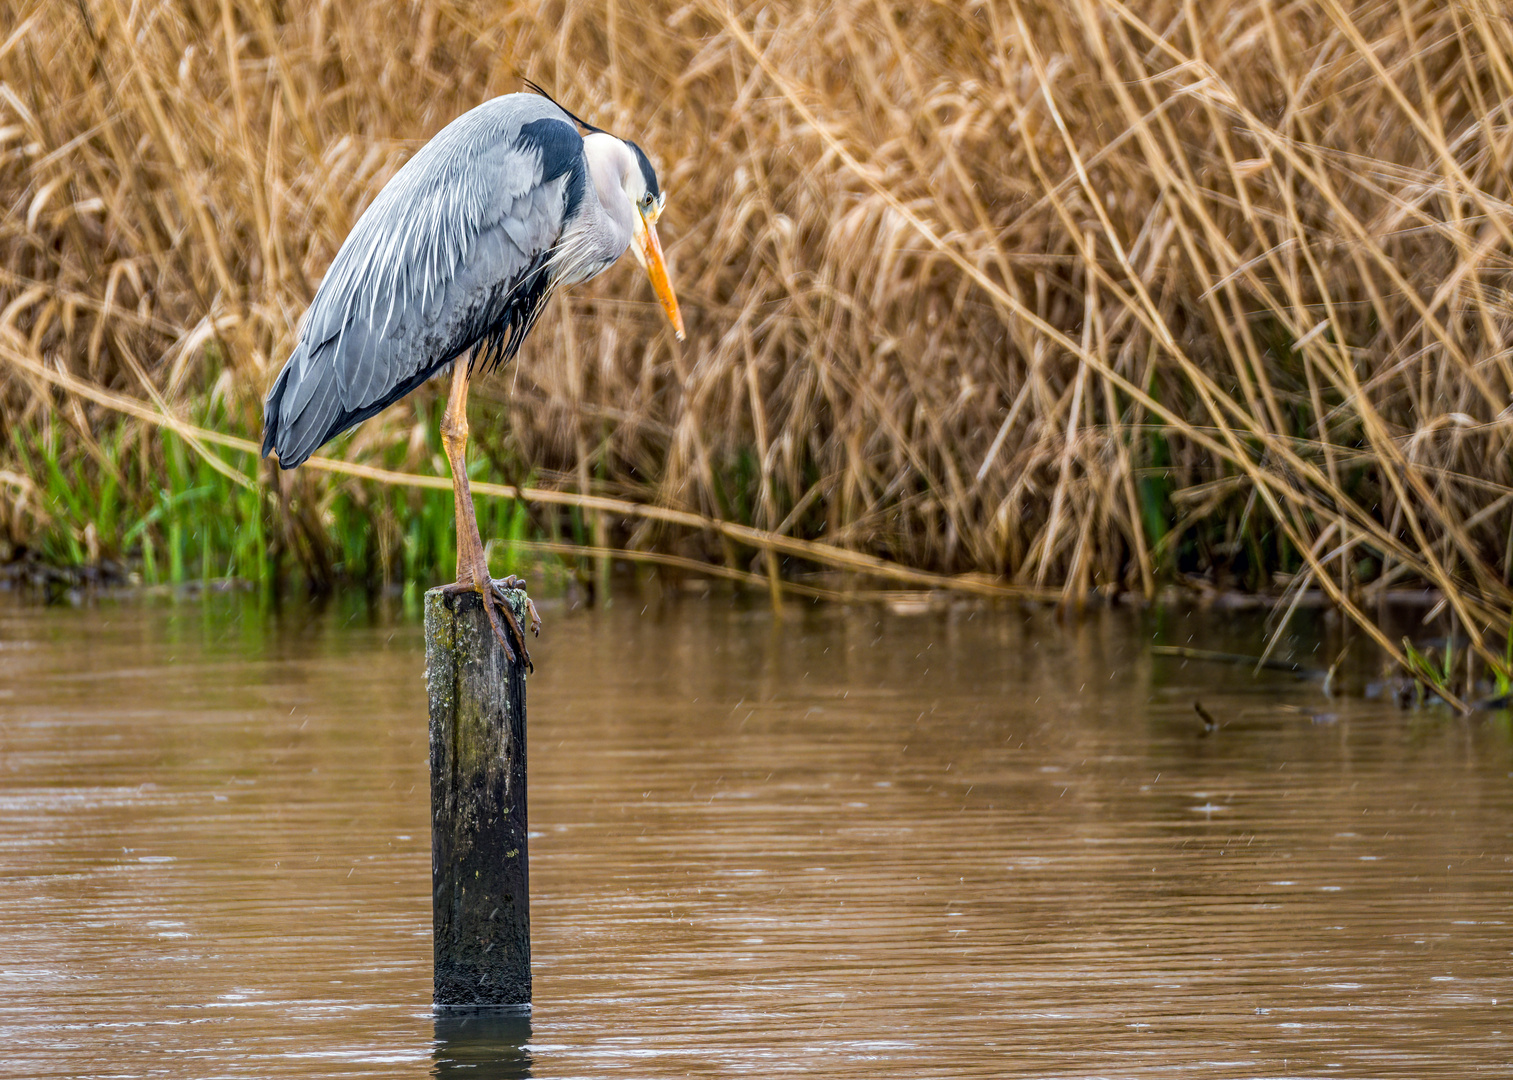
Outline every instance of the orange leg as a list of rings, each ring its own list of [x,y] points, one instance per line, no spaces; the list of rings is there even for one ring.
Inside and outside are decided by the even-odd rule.
[[[500,594],[500,589],[524,588],[524,583],[513,578],[497,583],[489,575],[486,555],[478,526],[466,471],[468,364],[461,357],[455,362],[448,402],[440,427],[443,445],[452,471],[455,504],[457,555],[456,582],[446,587],[448,592],[475,591],[482,596],[489,621],[507,656],[513,663],[516,652],[501,626],[496,610],[501,612],[525,662],[530,666],[530,658],[519,622]],[[539,634],[539,618],[530,604],[531,629]]]

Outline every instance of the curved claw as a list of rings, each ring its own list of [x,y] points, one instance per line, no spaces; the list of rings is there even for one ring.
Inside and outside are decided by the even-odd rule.
[[[534,668],[525,640],[523,632],[511,606],[504,600],[503,592],[516,589],[523,589],[525,583],[517,578],[508,578],[501,581],[491,581],[493,599],[503,613],[510,630],[518,644],[519,652],[528,668],[533,674]],[[513,654],[506,643],[506,653],[513,660]],[[527,598],[528,609],[533,611],[533,607]],[[506,584],[514,581],[514,585]]]
[[[492,603],[488,593],[481,593],[484,597],[484,607],[494,633],[501,645],[508,661],[512,663],[516,662],[516,654],[500,624],[494,609],[495,603],[503,611],[512,631],[520,644],[520,651],[524,653],[524,641],[510,608],[495,595]],[[531,664],[527,653],[526,664]]]
[[[517,662],[517,652],[510,639],[511,634],[518,648],[518,656],[523,658],[529,670],[534,671],[533,663],[525,644],[525,638],[514,613],[501,594],[503,582],[489,580],[487,588],[469,581],[460,581],[444,586],[442,591],[452,594],[464,592],[476,592],[480,594],[490,625],[508,660],[512,663]],[[503,614],[510,633],[506,634],[495,611],[496,606]],[[534,622],[534,605],[530,605]]]
[[[526,604],[529,620],[529,628],[533,636],[539,637],[542,626],[542,621],[531,597],[525,596]],[[494,582],[495,587],[502,590],[508,590],[525,592],[527,582],[522,578],[511,575]]]

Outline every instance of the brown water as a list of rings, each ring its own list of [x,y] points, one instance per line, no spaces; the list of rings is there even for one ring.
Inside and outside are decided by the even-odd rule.
[[[1513,1075],[1513,762],[1506,717],[1468,721],[1358,700],[1326,701],[1315,684],[1148,656],[1150,640],[1254,649],[1257,627],[1219,618],[1104,615],[1067,627],[1046,616],[963,608],[906,616],[868,607],[772,614],[719,597],[585,613],[549,607],[529,689],[535,1010],[527,1024],[432,1018],[426,726],[419,627],[351,604],[262,616],[244,599],[103,604],[91,610],[0,606],[0,1074],[33,1077],[226,1077],[447,1076],[1456,1077]],[[1197,697],[1226,725],[1206,738],[1191,708]]]

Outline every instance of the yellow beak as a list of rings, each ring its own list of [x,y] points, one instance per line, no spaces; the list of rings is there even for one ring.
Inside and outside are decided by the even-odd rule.
[[[646,214],[638,208],[636,216],[636,234],[632,242],[632,251],[645,270],[661,305],[680,341],[685,338],[685,329],[674,290],[669,278],[663,253],[653,220],[648,222]]]

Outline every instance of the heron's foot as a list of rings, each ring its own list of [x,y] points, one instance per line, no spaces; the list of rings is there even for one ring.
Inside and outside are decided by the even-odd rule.
[[[476,592],[482,597],[484,608],[492,629],[510,663],[522,657],[530,672],[535,670],[518,620],[503,596],[504,583],[490,578],[485,571],[481,574],[467,575],[453,583],[443,586],[443,592],[448,595],[456,595],[465,592]],[[534,630],[540,623],[528,599],[528,607]],[[503,625],[498,617],[503,614]]]
[[[527,586],[525,579],[510,575],[502,579],[495,579],[494,583],[495,589],[525,592]],[[538,613],[532,600],[527,594],[525,598],[527,611],[529,618],[529,628],[533,636],[539,637],[542,624]]]

